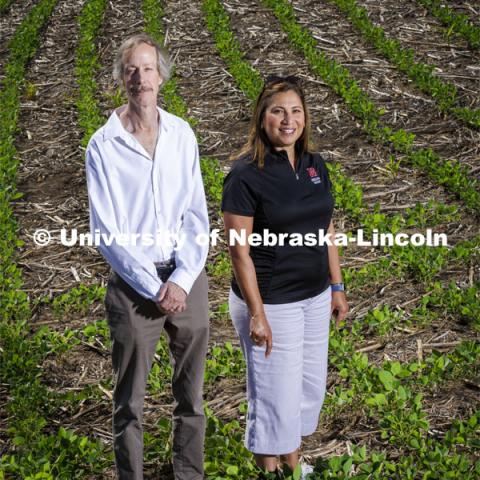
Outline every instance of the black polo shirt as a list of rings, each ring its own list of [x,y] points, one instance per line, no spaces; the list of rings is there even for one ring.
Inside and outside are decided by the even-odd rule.
[[[331,184],[325,162],[319,154],[303,154],[297,162],[295,172],[290,163],[286,151],[267,153],[263,169],[252,163],[250,157],[245,157],[236,161],[224,181],[222,204],[222,211],[240,215],[254,217],[253,233],[263,234],[265,230],[276,234],[285,233],[313,234],[317,236],[320,229],[326,233],[332,217],[334,202],[331,192]],[[250,246],[250,254],[255,267],[259,290],[264,303],[275,304],[295,302],[317,295],[329,287],[328,246],[315,244],[314,246],[293,246],[288,242],[283,245],[267,246],[269,245]],[[234,276],[232,282],[232,289],[242,299],[241,293]]]

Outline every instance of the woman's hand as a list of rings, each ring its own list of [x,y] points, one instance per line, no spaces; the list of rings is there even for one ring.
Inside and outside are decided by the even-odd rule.
[[[245,244],[235,242],[229,245],[229,250],[232,262],[232,265],[237,282],[250,312],[260,312],[251,316],[250,325],[250,338],[255,345],[261,346],[266,345],[265,357],[269,356],[272,349],[272,334],[270,326],[266,318],[263,307],[263,302],[259,291],[254,264],[250,255],[250,246],[247,241]],[[241,235],[242,231],[247,237],[252,233],[253,227],[253,217],[237,215],[229,212],[224,212],[224,217],[225,229],[227,238],[230,238],[230,232],[234,231]]]
[[[336,327],[340,327],[339,326],[342,320],[344,320],[349,310],[349,307],[346,298],[345,292],[341,291],[336,292],[332,292],[331,312],[336,318]]]
[[[268,357],[270,355],[272,348],[272,332],[269,324],[263,311],[261,314],[257,314],[252,316],[250,322],[250,337],[253,343],[260,346],[266,345],[265,357]]]

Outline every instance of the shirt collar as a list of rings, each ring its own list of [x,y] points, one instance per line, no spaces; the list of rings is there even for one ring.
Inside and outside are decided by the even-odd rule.
[[[269,148],[266,153],[267,153],[267,156],[271,157],[271,158],[279,160],[281,159],[288,160],[288,155],[286,151],[287,150],[277,150],[273,148]]]
[[[288,155],[286,151],[287,150],[276,150],[273,148],[267,148],[266,153],[266,157],[268,157],[271,159],[284,161],[282,160],[288,160]],[[306,154],[306,152],[303,152],[299,157],[299,159],[303,159],[303,158]]]
[[[125,105],[113,111],[105,125],[103,137],[104,141],[118,137],[129,138],[130,134],[126,131],[122,124],[118,115],[125,107]],[[171,124],[170,114],[158,106],[157,107],[160,117],[160,129],[167,132]]]

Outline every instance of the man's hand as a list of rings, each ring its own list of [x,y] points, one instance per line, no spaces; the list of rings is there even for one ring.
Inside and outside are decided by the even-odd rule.
[[[161,287],[156,303],[159,310],[168,315],[171,315],[185,311],[186,307],[186,300],[187,294],[181,287],[171,281],[167,281]]]

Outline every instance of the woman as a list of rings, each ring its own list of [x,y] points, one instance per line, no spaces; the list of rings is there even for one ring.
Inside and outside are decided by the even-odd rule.
[[[329,323],[332,312],[336,312],[338,324],[347,315],[348,307],[343,287],[337,246],[298,241],[299,234],[306,240],[306,233],[317,238],[327,231],[334,239],[335,231],[331,220],[334,204],[327,169],[320,155],[312,153],[309,143],[311,124],[303,90],[296,77],[270,77],[256,102],[247,143],[236,157],[237,161],[225,179],[222,206],[234,273],[229,300],[230,313],[240,339],[248,370],[247,377],[248,412],[245,446],[254,453],[258,467],[270,472],[277,471],[277,456],[294,471],[299,461],[299,448],[302,436],[310,435],[316,430],[326,388]],[[265,240],[259,245],[241,241],[253,233],[261,234]],[[302,464],[302,478],[312,471],[312,467]]]

